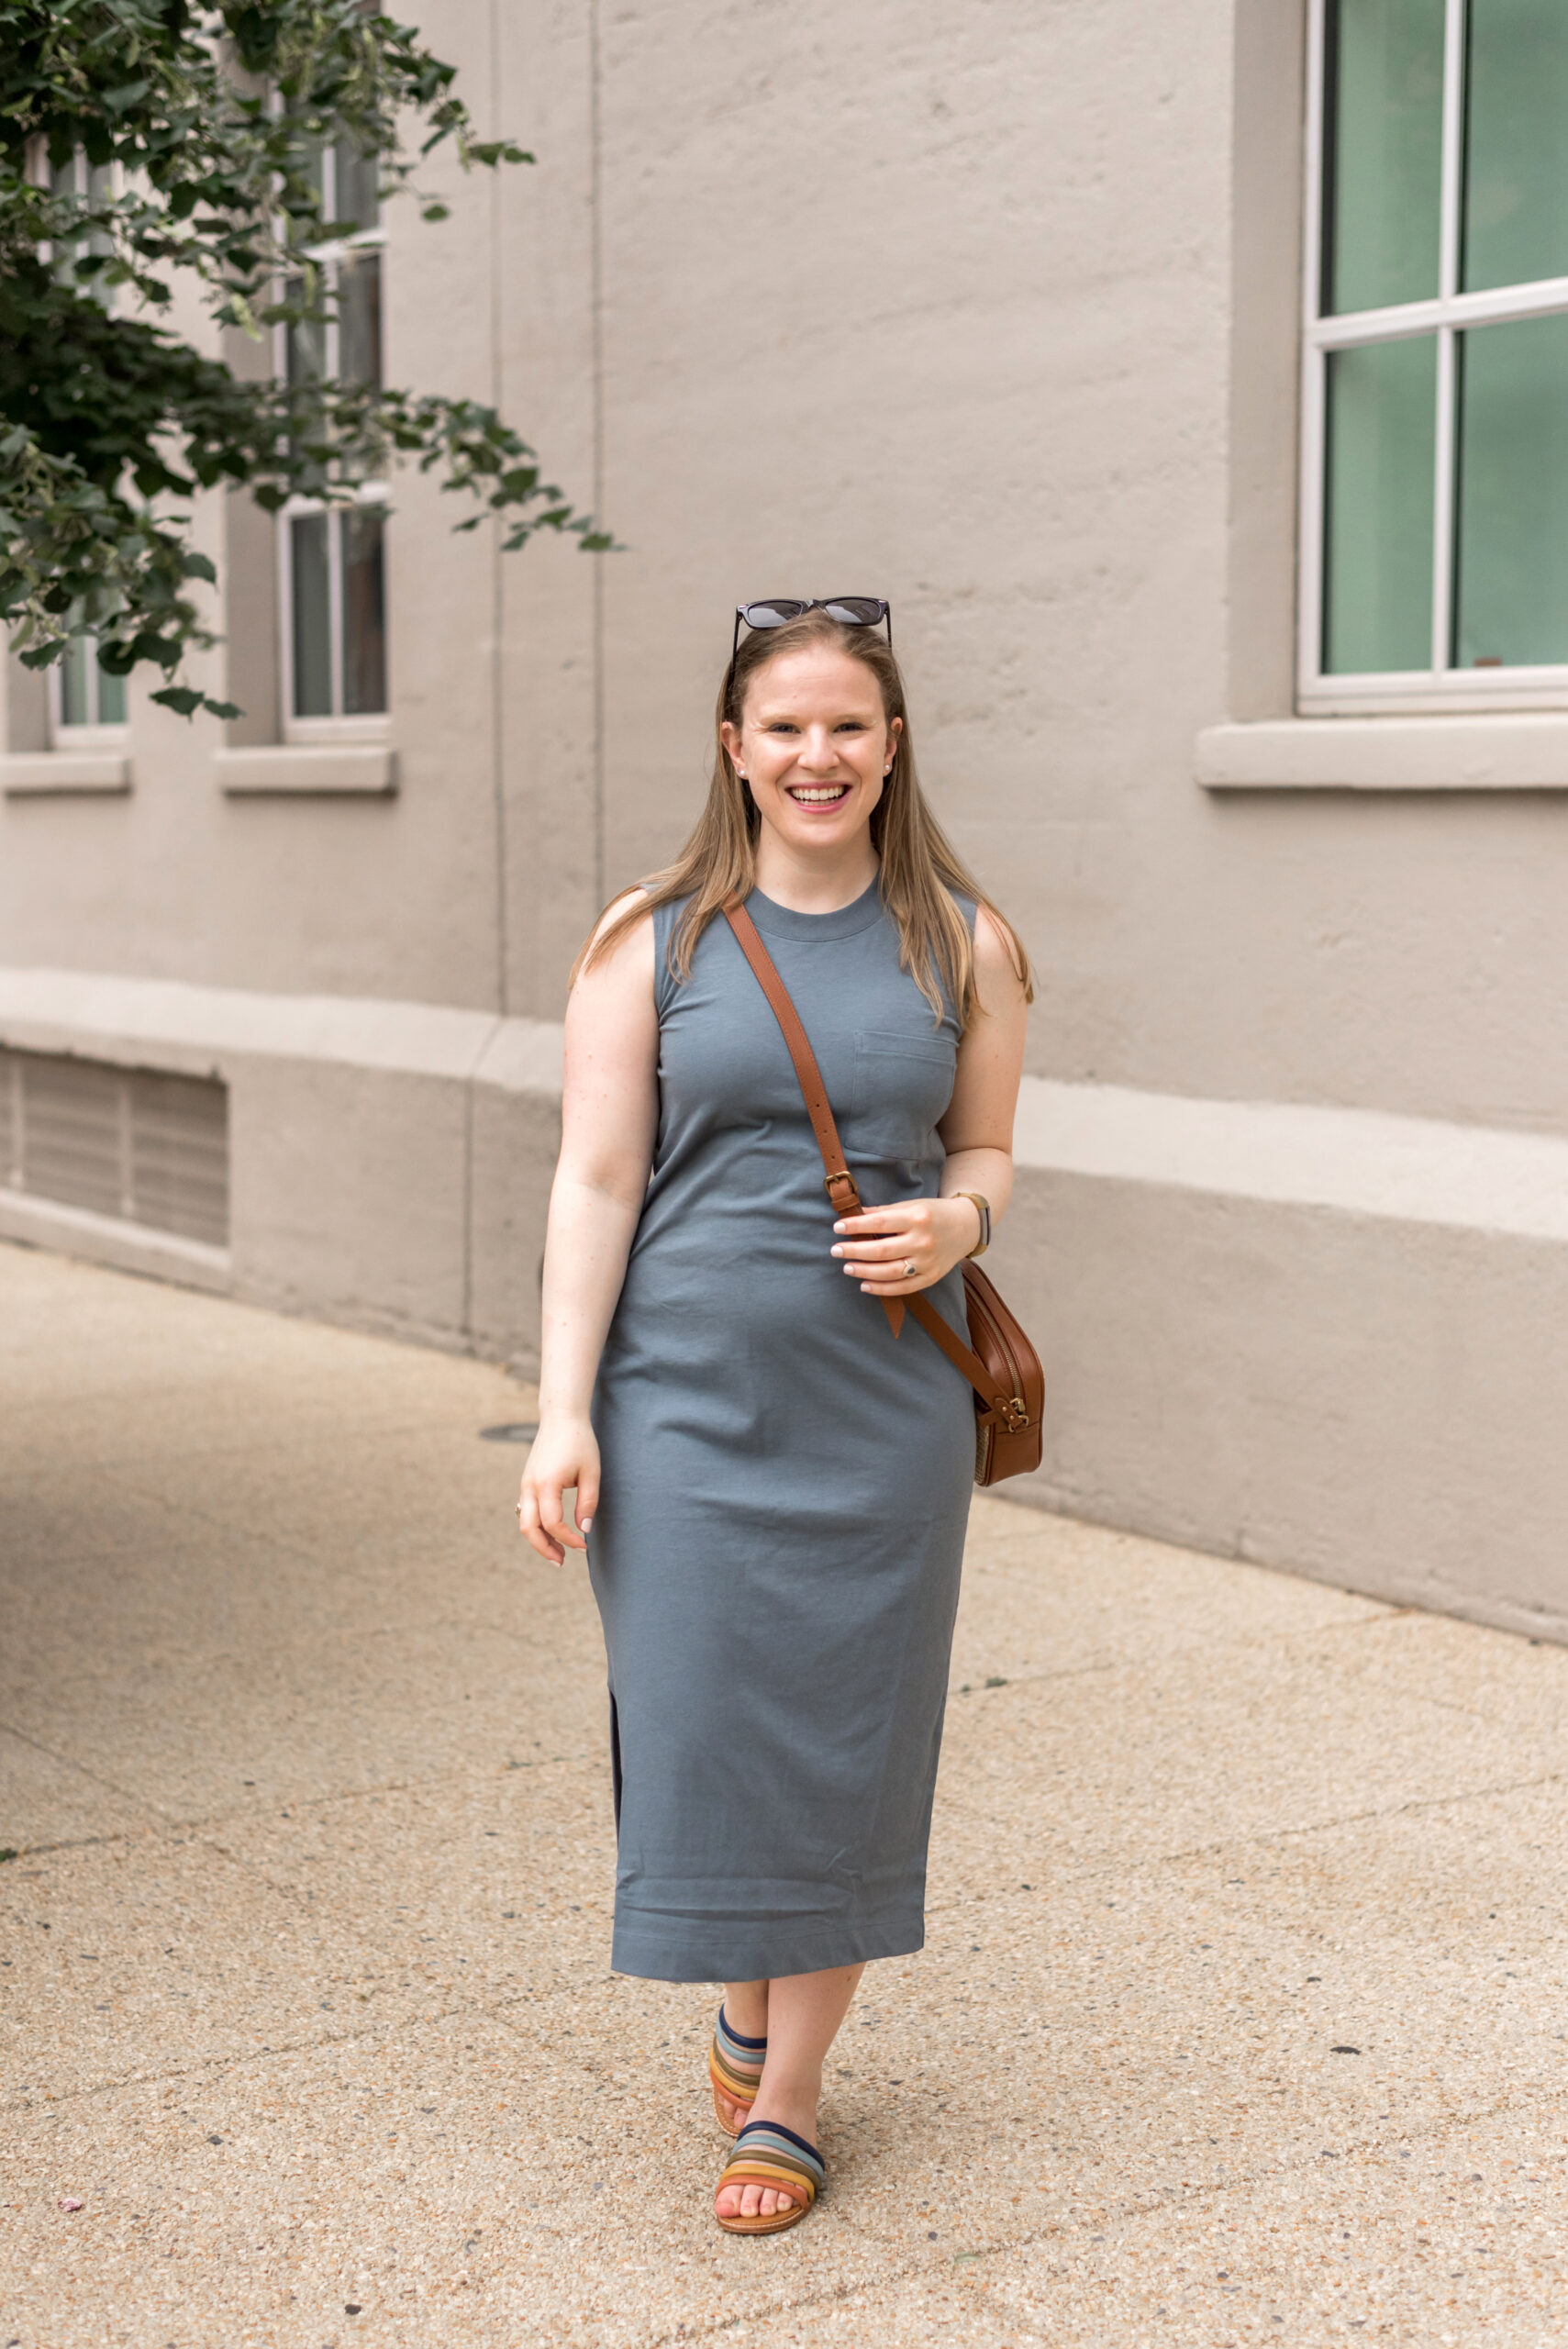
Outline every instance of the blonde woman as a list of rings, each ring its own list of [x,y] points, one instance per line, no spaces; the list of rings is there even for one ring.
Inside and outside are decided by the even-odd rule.
[[[878,598],[745,606],[718,699],[717,758],[706,813],[676,863],[611,907],[577,964],[567,1018],[563,1136],[546,1243],[539,1434],[523,1479],[519,1525],[542,1557],[585,1550],[608,1653],[618,1847],[613,1966],[634,1976],[725,1984],[709,2065],[717,2118],[737,2143],[715,2199],[721,2228],[773,2233],[806,2216],[824,2176],[816,2128],[823,2064],[866,1963],[921,1947],[926,1853],[975,1446],[971,1388],[909,1319],[896,1336],[881,1302],[921,1291],[963,1333],[962,1264],[1006,1209],[1029,978],[1024,950],[946,843],[921,797],[888,611]],[[741,898],[791,995],[818,1062],[865,1211],[835,1222],[799,1085],[774,1015],[722,914]]]

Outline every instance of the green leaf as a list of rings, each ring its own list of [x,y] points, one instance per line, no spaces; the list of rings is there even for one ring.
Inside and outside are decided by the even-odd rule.
[[[0,0],[0,612],[25,664],[46,668],[83,624],[100,633],[105,662],[120,673],[149,662],[172,680],[187,651],[215,641],[190,587],[215,582],[214,565],[191,544],[191,514],[169,500],[239,484],[270,514],[303,492],[340,506],[399,458],[469,504],[455,526],[470,533],[494,514],[506,549],[521,548],[539,527],[574,532],[584,549],[606,551],[613,542],[570,506],[516,429],[485,404],[323,378],[284,383],[238,373],[210,351],[216,336],[172,328],[172,285],[192,286],[211,324],[264,347],[268,329],[324,317],[331,304],[323,271],[307,255],[327,225],[311,173],[312,142],[344,137],[376,158],[385,201],[406,190],[428,222],[450,217],[447,201],[417,186],[419,159],[450,141],[464,171],[532,162],[511,139],[478,140],[450,65],[424,47],[418,31],[354,0],[222,0],[204,13],[183,0]],[[61,167],[78,150],[118,169],[115,201],[78,207],[25,175],[23,151],[36,139]],[[166,681],[155,697],[184,715],[231,708]],[[249,85],[238,81],[213,32],[222,28]],[[261,82],[286,101],[282,117],[257,92]],[[123,284],[128,298],[106,308],[104,291]]]

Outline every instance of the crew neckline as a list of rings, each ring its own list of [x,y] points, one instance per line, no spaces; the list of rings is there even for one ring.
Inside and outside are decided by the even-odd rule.
[[[884,917],[879,875],[858,898],[840,908],[821,914],[806,913],[782,906],[754,887],[745,903],[758,930],[774,936],[808,941],[827,941],[843,938],[871,928]]]

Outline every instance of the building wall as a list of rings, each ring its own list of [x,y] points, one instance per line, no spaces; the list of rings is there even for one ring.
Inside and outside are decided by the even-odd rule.
[[[422,15],[488,129],[518,135],[540,161],[494,180],[437,165],[453,216],[439,228],[394,219],[388,276],[390,376],[499,401],[573,498],[603,513],[624,549],[597,562],[553,541],[502,560],[428,482],[400,481],[390,551],[395,791],[347,794],[225,791],[222,756],[275,736],[267,543],[249,508],[214,500],[201,526],[228,565],[229,649],[205,667],[249,707],[232,735],[138,706],[130,794],[6,797],[0,815],[0,1041],[217,1069],[234,1088],[234,1286],[295,1307],[527,1358],[556,1107],[550,1058],[569,960],[603,898],[668,858],[698,808],[732,605],[756,593],[876,592],[891,598],[927,787],[965,855],[1024,933],[1038,968],[1017,1203],[995,1263],[1051,1361],[1051,1427],[1035,1498],[1094,1516],[1504,1621],[1568,1630],[1568,1575],[1555,1546],[1568,1481],[1556,1437],[1568,1167],[1562,860],[1568,719],[1296,720],[1292,696],[1304,5],[937,0],[750,0],[632,13],[594,0],[441,1]],[[8,740],[39,771],[25,685]],[[41,1232],[49,1219],[12,1200],[0,1223]]]

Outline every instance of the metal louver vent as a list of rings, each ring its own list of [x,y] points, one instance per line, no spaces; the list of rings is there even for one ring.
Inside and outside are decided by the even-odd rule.
[[[228,1236],[228,1094],[221,1083],[66,1057],[0,1050],[0,1180],[17,1192],[221,1248]]]

